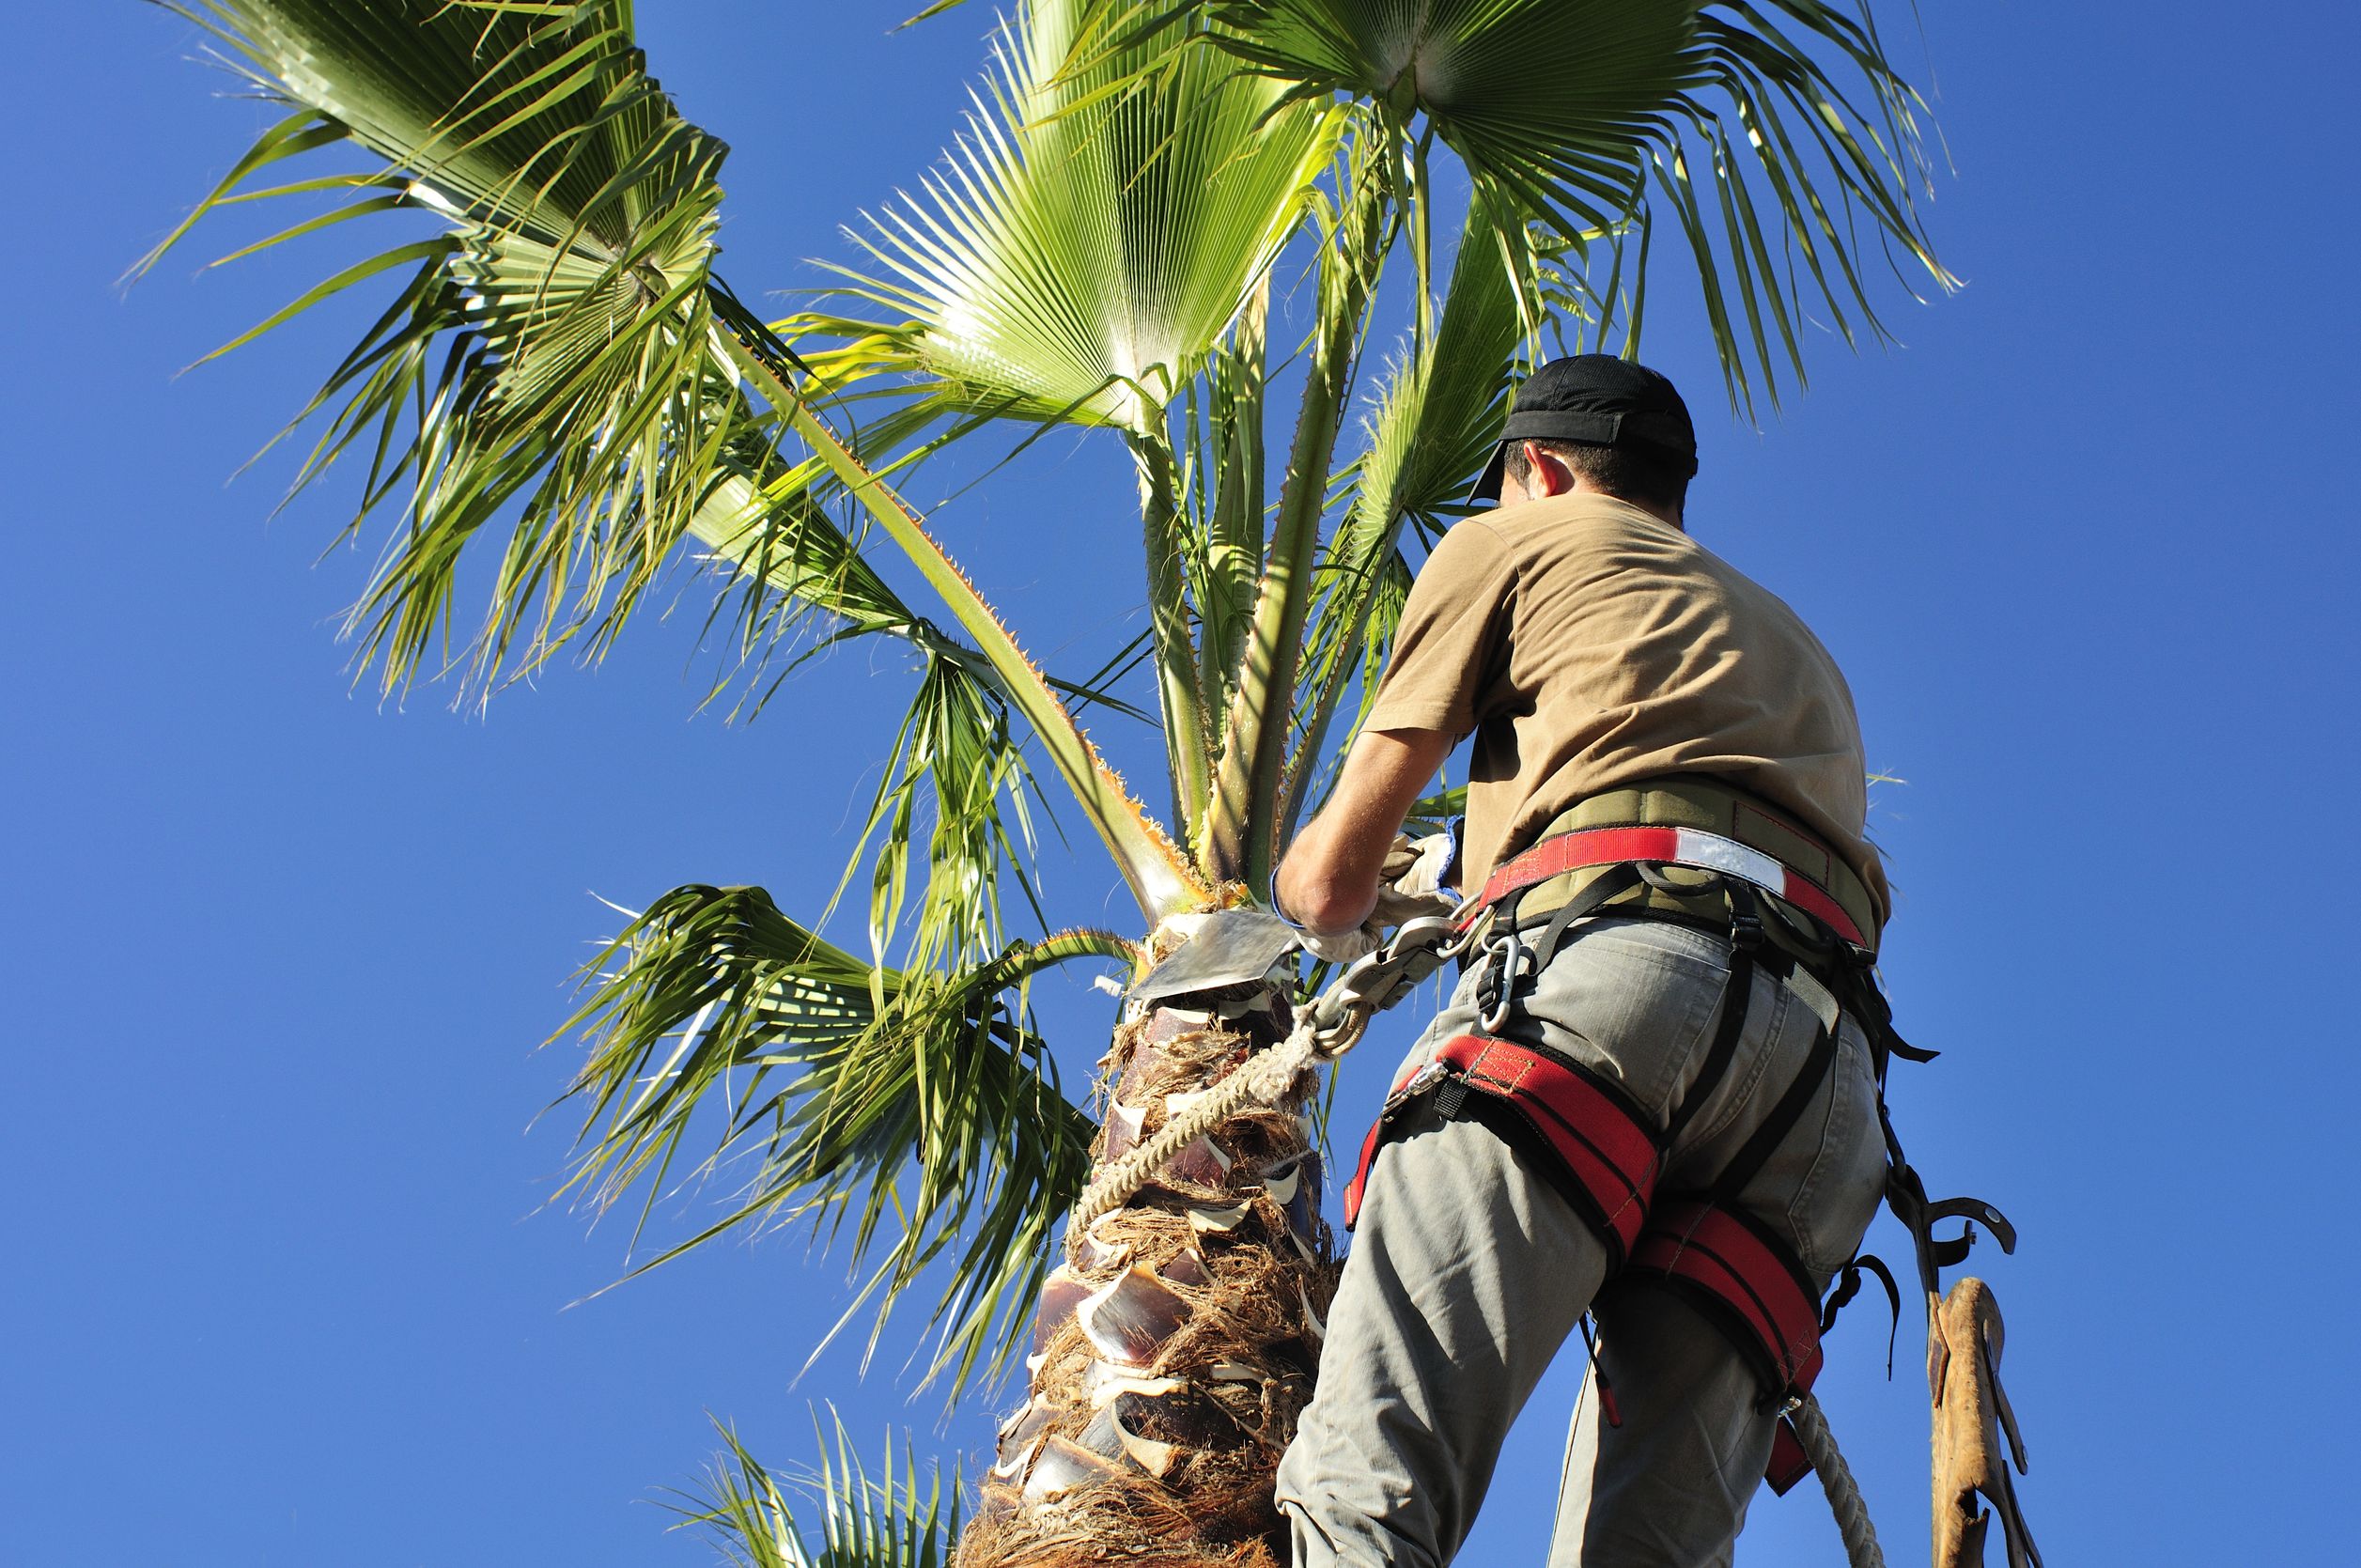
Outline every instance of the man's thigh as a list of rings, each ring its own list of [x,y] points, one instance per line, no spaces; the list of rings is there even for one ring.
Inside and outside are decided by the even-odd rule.
[[[1654,1284],[1630,1281],[1608,1286],[1596,1302],[1596,1354],[1570,1430],[1549,1568],[1725,1568],[1771,1450],[1777,1417],[1755,1373],[1720,1331],[1685,1300]],[[1615,1425],[1605,1421],[1602,1378],[1619,1419]]]
[[[1439,1119],[1423,1106],[1380,1153],[1366,1189],[1359,1225],[1329,1320],[1317,1391],[1280,1472],[1280,1498],[1295,1529],[1297,1568],[1335,1561],[1431,1565],[1449,1561],[1472,1524],[1510,1424],[1604,1280],[1607,1250],[1534,1159],[1476,1121]],[[1568,943],[1500,1027],[1502,1035],[1556,1048],[1622,1086],[1656,1126],[1712,1020],[1727,973],[1727,943],[1712,935],[1648,921],[1604,920]],[[1410,1054],[1414,1062],[1456,1033],[1480,1032],[1472,977],[1465,980]]]
[[[1279,1501],[1292,1524],[1297,1568],[1400,1564],[1434,1568],[1452,1560],[1473,1523],[1511,1423],[1600,1284],[1608,1260],[1600,1242],[1528,1158],[1479,1124],[1421,1116],[1381,1154],[1369,1182],[1359,1227],[1328,1325],[1317,1389],[1279,1472]]]

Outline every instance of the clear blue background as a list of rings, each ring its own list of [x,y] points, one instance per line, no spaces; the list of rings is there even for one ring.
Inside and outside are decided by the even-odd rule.
[[[0,1560],[11,1564],[690,1564],[708,1560],[650,1500],[696,1476],[719,1415],[783,1467],[812,1456],[808,1400],[836,1400],[871,1446],[907,1421],[926,1452],[977,1452],[990,1416],[907,1400],[897,1337],[864,1383],[849,1350],[795,1375],[843,1281],[797,1234],[716,1249],[568,1311],[625,1265],[624,1228],[543,1206],[566,1164],[571,1112],[531,1123],[571,1067],[569,1047],[538,1051],[608,911],[687,880],[759,881],[813,908],[832,878],[905,673],[864,650],[811,669],[752,727],[698,713],[700,588],[595,672],[565,667],[467,717],[429,688],[395,706],[350,691],[330,618],[358,590],[365,557],[319,554],[351,492],[333,486],[270,522],[284,460],[225,486],[360,324],[349,310],[179,380],[174,372],[322,272],[317,255],[194,275],[226,227],[125,297],[115,279],[233,160],[264,111],[210,98],[189,25],[115,3],[20,14],[8,171],[5,606],[6,1132],[0,1139]],[[1853,675],[1882,787],[1872,821],[1903,892],[1887,966],[1906,1030],[1945,1057],[1897,1076],[1897,1113],[1930,1181],[1998,1201],[2026,1233],[2017,1259],[1979,1252],[2012,1326],[2005,1374],[2034,1450],[2023,1497],[2053,1565],[2349,1562],[2351,1113],[2355,1092],[2354,628],[2352,8],[1928,2],[1924,28],[1950,156],[1934,226],[1965,292],[1893,317],[1907,348],[1853,357],[1824,342],[1811,392],[1757,431],[1710,417],[1694,530],[1802,609]],[[646,0],[645,41],[685,111],[734,143],[725,270],[743,291],[809,284],[804,258],[845,255],[835,225],[914,179],[955,128],[989,17],[980,7],[892,38],[900,5]],[[1062,441],[940,517],[945,537],[1042,652],[1085,658],[1136,624],[1127,485],[1112,453]],[[1839,1330],[1822,1389],[1899,1563],[1924,1550],[1924,1418],[1910,1327],[1889,1386],[1871,1310]],[[1484,1562],[1539,1560],[1573,1358],[1529,1415],[1470,1552]],[[1841,1561],[1827,1514],[1810,1491],[1759,1504],[1742,1564]],[[1111,1009],[1075,979],[1048,999],[1075,1079],[1103,1042]],[[1649,358],[1715,400],[1693,316],[1653,315]],[[1121,917],[1098,871],[1080,859],[1050,875],[1060,915]],[[1343,1114],[1359,1123],[1409,1017],[1349,1066]],[[673,1233],[707,1210],[692,1196],[660,1211]]]

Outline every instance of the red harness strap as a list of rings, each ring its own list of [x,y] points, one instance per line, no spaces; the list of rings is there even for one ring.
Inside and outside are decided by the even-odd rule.
[[[1468,926],[1488,908],[1510,894],[1577,869],[1631,862],[1685,865],[1737,877],[1821,920],[1846,941],[1862,948],[1871,945],[1853,920],[1825,890],[1768,854],[1724,836],[1694,829],[1661,826],[1636,826],[1574,831],[1551,836],[1497,869],[1479,894],[1465,904],[1459,924]]]
[[[1619,1262],[1640,1237],[1661,1157],[1654,1135],[1610,1088],[1589,1073],[1547,1050],[1481,1035],[1459,1035],[1441,1046],[1431,1061],[1468,1091],[1490,1096],[1515,1113],[1553,1154]],[[1373,1126],[1363,1147],[1359,1171],[1344,1195],[1347,1228],[1356,1223],[1369,1171],[1387,1133],[1393,1108],[1427,1087],[1418,1077],[1438,1083],[1443,1073],[1422,1073],[1396,1085],[1387,1116]]]
[[[1662,1280],[1706,1307],[1762,1374],[1774,1393],[1783,1397],[1808,1390],[1822,1367],[1819,1298],[1786,1246],[1746,1217],[1697,1197],[1668,1197],[1658,1204],[1629,1259],[1628,1273]]]
[[[1630,1258],[1624,1276],[1658,1279],[1701,1307],[1751,1363],[1779,1401],[1808,1390],[1823,1365],[1819,1302],[1799,1263],[1783,1243],[1743,1216],[1700,1197],[1669,1195],[1658,1204]],[[1783,1495],[1813,1468],[1790,1422],[1780,1419],[1764,1475],[1776,1493]]]

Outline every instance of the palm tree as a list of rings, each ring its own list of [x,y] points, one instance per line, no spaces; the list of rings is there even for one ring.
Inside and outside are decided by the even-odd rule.
[[[680,887],[632,918],[605,951],[582,1010],[582,1189],[601,1203],[742,1154],[755,1173],[722,1216],[665,1256],[738,1228],[806,1219],[839,1230],[878,1321],[940,1263],[931,1366],[954,1394],[1024,1364],[1029,1375],[960,1549],[967,1561],[1259,1561],[1274,1541],[1269,1475],[1311,1386],[1334,1263],[1308,1111],[1313,1083],[1194,1144],[1124,1208],[1060,1236],[1059,1219],[1088,1177],[1288,1024],[1290,975],[1127,1010],[1102,1064],[1103,1126],[1063,1091],[1025,999],[1034,977],[1077,960],[1141,965],[1176,946],[1198,912],[1259,900],[1278,849],[1324,789],[1345,716],[1386,651],[1418,546],[1445,527],[1500,426],[1514,368],[1551,343],[1633,350],[1666,252],[1697,282],[1738,411],[1801,382],[1807,318],[1851,341],[1879,333],[1870,267],[1946,285],[1911,202],[1925,176],[1912,91],[1889,64],[1865,0],[1020,0],[965,136],[918,193],[884,210],[817,307],[766,323],[713,272],[723,146],[677,114],[632,44],[629,0],[192,0],[229,54],[286,111],[205,203],[334,197],[277,238],[386,212],[412,215],[403,242],[314,285],[231,348],[349,288],[392,287],[386,309],[303,411],[318,433],[299,484],[343,459],[365,470],[353,522],[396,520],[349,630],[390,688],[441,662],[477,696],[569,647],[596,656],[681,560],[713,567],[736,645],[753,664],[793,640],[897,639],[920,670],[845,884],[868,883],[866,954],[834,945],[756,887]],[[1103,432],[1131,456],[1138,493],[1103,504],[1142,534],[1146,629],[1111,666],[1077,679],[1040,668],[894,487],[941,452],[1057,427]],[[1033,913],[1034,802],[1086,820],[1141,911],[1136,932],[1047,930]],[[1076,720],[1090,706],[1159,727],[1168,768],[1151,812],[1112,771]],[[481,618],[460,619],[460,561],[496,562]],[[287,160],[342,145],[368,158],[288,179]],[[1135,663],[1155,706],[1126,701]],[[1466,187],[1455,226],[1437,193]]]

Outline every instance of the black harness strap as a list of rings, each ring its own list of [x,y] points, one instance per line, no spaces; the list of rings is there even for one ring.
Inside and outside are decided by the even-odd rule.
[[[1832,1330],[1838,1312],[1859,1294],[1865,1271],[1880,1281],[1888,1298],[1890,1309],[1887,1376],[1890,1381],[1902,1307],[1900,1288],[1887,1265],[1874,1254],[1861,1252],[1856,1254],[1840,1272],[1835,1289],[1823,1307],[1820,1327],[1824,1335]]]
[[[1732,913],[1732,955],[1716,1033],[1697,1077],[1670,1116],[1664,1140],[1668,1151],[1716,1090],[1731,1065],[1746,1024],[1755,972],[1755,954],[1763,940],[1763,924],[1755,909],[1737,908],[1739,897],[1751,898],[1750,889],[1746,895],[1733,894]]]
[[[1804,1063],[1774,1109],[1730,1161],[1710,1189],[1715,1202],[1735,1208],[1739,1196],[1800,1122],[1814,1096],[1829,1078],[1836,1052],[1835,1035],[1815,1022],[1815,1032]]]

